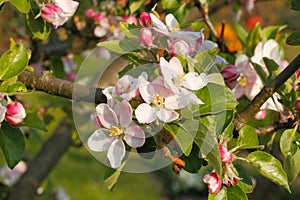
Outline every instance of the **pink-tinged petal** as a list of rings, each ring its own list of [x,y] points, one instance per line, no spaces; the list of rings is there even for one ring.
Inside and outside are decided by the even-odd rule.
[[[118,120],[117,116],[113,110],[108,106],[110,105],[104,104],[99,104],[96,108],[96,112],[99,117],[99,118],[101,122],[104,127],[109,129],[113,126],[118,126]]]
[[[154,108],[149,105],[145,103],[143,103],[139,105],[135,111],[135,114],[137,119],[139,123],[147,124],[153,122],[157,117],[155,108]]]
[[[209,193],[214,194],[218,192],[220,191],[218,190],[220,190],[222,186],[222,182],[219,176],[216,172],[211,172],[213,173],[207,174],[203,177],[203,182],[207,184],[208,185]]]
[[[172,41],[169,43],[169,49],[171,56],[177,56],[178,54],[183,55],[190,55],[193,51],[189,43],[188,44],[185,40],[181,39],[177,39]]]
[[[169,31],[176,31],[174,32],[180,31],[180,27],[178,21],[176,19],[173,14],[168,14],[165,19],[166,23],[167,28],[168,26]]]
[[[124,127],[128,127],[129,125],[132,121],[132,109],[130,104],[125,100],[123,100],[121,104],[121,105],[119,113],[120,126],[123,128]]]
[[[57,6],[58,6],[62,9],[65,14],[66,12],[66,16],[70,17],[70,16],[74,15],[75,12],[79,4],[78,2],[70,0],[53,0]]]
[[[245,88],[239,85],[236,85],[235,89],[234,87],[232,91],[233,91],[237,99],[240,99],[245,93]]]
[[[260,110],[254,117],[256,118],[254,119],[261,120],[265,119],[267,114],[266,111],[267,110]]]
[[[188,72],[184,77],[184,81],[180,85],[190,90],[198,90],[204,87],[208,84],[208,76],[206,74],[202,73],[199,75],[198,73],[192,72]]]
[[[173,121],[179,118],[179,114],[175,111],[173,110],[169,110],[162,108],[161,109],[157,111],[157,116],[159,119],[160,120],[166,123],[172,122]]]
[[[108,150],[107,157],[111,165],[111,167],[115,169],[121,166],[122,160],[124,158],[125,154],[125,146],[122,140],[120,139],[115,139],[111,144]]]
[[[151,85],[143,76],[139,76],[138,81],[139,90],[140,94],[145,102],[149,104],[151,103],[153,98],[156,94],[156,92]]]
[[[4,120],[6,112],[6,108],[4,105],[3,107],[1,103],[0,105],[0,123]]]
[[[245,90],[245,94],[248,99],[251,100],[260,92],[263,86],[263,85],[260,79],[258,77],[257,81],[252,84],[250,83],[246,85]]]
[[[97,129],[88,139],[87,144],[90,150],[100,152],[108,150],[111,144],[114,139],[114,137],[110,137],[110,131],[106,129],[100,128],[101,129]]]
[[[221,145],[218,145],[219,150],[220,154],[221,161],[224,163],[230,163],[232,160],[233,155],[230,151],[229,152],[227,148]]]
[[[125,136],[124,139],[128,145],[134,148],[141,147],[145,142],[145,134],[142,128],[135,124],[132,125],[126,128],[125,132]]]
[[[168,34],[168,29],[164,23],[157,18],[154,14],[150,13],[150,17],[153,25],[157,31],[163,34],[167,34],[166,35]]]
[[[184,72],[181,64],[178,58],[176,57],[171,58],[171,59],[168,63],[162,56],[160,59],[160,67],[161,71],[166,83],[171,87],[173,83],[173,82],[177,80],[179,76],[182,76]],[[171,89],[173,90],[174,88],[172,87]]]
[[[108,31],[109,30],[100,26],[96,26],[94,29],[94,35],[97,37],[102,37],[106,35]]]

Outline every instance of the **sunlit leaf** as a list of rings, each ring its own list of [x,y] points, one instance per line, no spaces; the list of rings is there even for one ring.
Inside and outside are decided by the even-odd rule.
[[[17,8],[20,12],[24,13],[28,13],[30,9],[31,5],[30,7],[30,0],[9,0],[9,2]]]
[[[283,169],[281,164],[280,161],[271,155],[265,152],[261,151],[257,151],[250,153],[247,157],[247,159],[254,168],[261,174],[273,182],[284,187],[290,192],[290,190],[286,174]]]

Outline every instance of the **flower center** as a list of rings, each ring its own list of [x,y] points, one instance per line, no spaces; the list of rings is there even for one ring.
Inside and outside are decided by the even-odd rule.
[[[179,74],[174,81],[174,83],[173,83],[176,87],[180,88],[180,85],[184,80],[185,73],[181,73],[183,74]]]
[[[165,101],[165,98],[162,96],[158,94],[156,94],[153,100],[153,104],[155,104],[157,106],[163,106]]]
[[[248,80],[246,76],[242,75],[241,75],[238,81],[238,84],[243,87],[244,87],[248,84]]]
[[[122,132],[118,127],[114,126],[112,126],[110,130],[110,136],[119,136],[123,133]]]
[[[177,22],[175,25],[170,27],[170,31],[176,31],[176,32],[180,30],[179,24]]]

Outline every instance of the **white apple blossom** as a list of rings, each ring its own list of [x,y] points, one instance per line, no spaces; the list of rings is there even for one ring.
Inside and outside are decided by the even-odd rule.
[[[112,108],[107,104],[99,104],[96,108],[96,112],[103,127],[96,130],[88,139],[87,144],[90,150],[98,152],[108,151],[107,156],[112,168],[117,168],[120,166],[123,159],[125,155],[125,146],[123,140],[131,147],[135,148],[140,147],[145,143],[145,134],[142,128],[132,122],[132,109],[129,103],[124,99],[120,104],[116,104],[114,108]]]
[[[176,94],[182,97],[180,98],[181,104],[181,105],[185,104],[181,101],[186,101],[185,107],[188,103],[197,104],[203,104],[203,102],[191,91],[195,91],[200,89],[204,87],[208,84],[208,76],[204,73],[199,74],[195,72],[192,72],[184,73],[182,66],[178,58],[176,57],[171,58],[169,62],[167,62],[162,56],[160,59],[160,67],[162,74],[164,78],[165,84],[168,87]]]
[[[152,83],[148,82],[143,76],[138,77],[139,83],[139,90],[141,95],[143,99],[146,103],[140,104],[135,111],[136,119],[141,123],[150,123],[154,121],[158,118],[159,120],[167,123],[176,120],[180,115],[172,108],[176,107],[180,107],[180,102],[178,98],[170,89],[165,87],[163,78],[161,76],[156,78]]]

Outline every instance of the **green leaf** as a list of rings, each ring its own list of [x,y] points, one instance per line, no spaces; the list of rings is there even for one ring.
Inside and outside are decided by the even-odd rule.
[[[298,0],[291,0],[291,9],[296,10],[300,10],[300,1]]]
[[[246,46],[247,41],[248,33],[240,24],[236,23],[235,27],[237,35],[239,39],[243,46]]]
[[[65,74],[64,65],[61,59],[61,57],[57,56],[53,56],[55,55],[51,56],[50,57],[50,68],[53,74],[53,76],[57,77],[58,78],[64,79],[65,78]]]
[[[24,138],[22,132],[18,129],[20,128],[14,128],[10,126],[7,122],[2,122],[0,130],[0,145],[4,155],[7,163],[10,168],[12,168],[16,165],[17,165],[19,161],[23,158],[23,154],[25,146]]]
[[[126,163],[126,161],[124,161],[118,169],[108,168],[107,167],[105,173],[104,178],[105,179],[104,182],[106,186],[109,190],[112,190],[113,188],[117,183],[118,179],[121,174],[122,170]]]
[[[281,70],[278,64],[273,60],[269,58],[265,57],[263,57],[263,60],[270,74],[272,74],[276,75],[276,76],[280,74]]]
[[[22,43],[18,44],[14,44],[12,40],[12,45],[10,50],[7,51],[1,56],[0,61],[1,65],[0,66],[0,80],[5,80],[17,75],[24,71],[28,64],[29,55],[26,49],[23,45]]]
[[[284,161],[284,162],[283,166],[288,178],[289,183],[291,183],[295,181],[299,174],[300,170],[300,150],[298,149],[296,153],[292,156],[288,156]]]
[[[230,200],[248,200],[248,198],[246,194],[238,185],[233,185],[235,186],[228,187],[227,190],[227,199]]]
[[[238,186],[246,193],[252,193],[254,188],[251,177],[249,176],[249,172],[241,165],[234,165],[234,166],[237,171],[240,178],[242,178],[243,179],[238,181]]]
[[[217,84],[209,83],[207,86],[197,91],[196,92],[197,97],[202,100],[205,103],[201,105],[199,111],[200,115],[214,114],[219,113],[226,110],[233,110],[237,104],[236,98],[234,94],[230,89],[225,86],[222,86]]]
[[[246,45],[247,49],[247,53],[250,55],[252,55],[256,46],[262,39],[262,37],[260,25],[258,22],[255,27],[249,32],[247,39],[247,43]]]
[[[298,32],[293,32],[287,37],[286,42],[288,45],[295,46],[300,45],[300,31],[296,31]]]
[[[261,65],[257,64],[258,63],[251,62],[251,63],[253,66],[256,72],[264,85],[267,85],[268,83],[268,81],[267,76]]]
[[[129,4],[130,4],[129,9],[131,14],[135,13],[138,9],[139,10],[140,7],[144,4],[145,0],[131,0]]]
[[[97,44],[97,46],[99,46],[107,48],[107,49],[117,53],[121,53],[122,54],[127,52],[131,52],[132,51],[141,49],[141,47],[138,42],[136,42],[132,40],[126,39],[122,39],[124,40],[115,40],[102,42]]]
[[[179,8],[181,4],[180,1],[176,0],[163,0],[161,1],[163,9],[175,9]]]
[[[258,137],[254,129],[250,126],[249,126],[245,125],[247,126],[242,127],[239,132],[239,136],[237,142],[237,146],[241,146],[242,149],[247,149],[249,147],[254,147],[259,145]]]
[[[16,83],[13,83],[9,85],[8,85],[7,89],[5,93],[14,94],[21,93],[25,93],[27,92],[27,88],[26,87],[23,83],[19,82],[14,82]]]
[[[138,28],[137,26],[123,22],[119,22],[120,28],[123,34],[127,36],[129,38],[134,38],[132,39],[137,38],[135,39],[139,38],[141,28]]]
[[[184,170],[185,170],[190,173],[197,173],[200,168],[201,168],[202,164],[202,159],[198,156],[200,155],[200,151],[197,145],[193,144],[193,146],[190,154],[189,155],[189,156],[182,155],[180,158],[185,162]]]
[[[216,66],[213,59],[217,52],[215,52],[213,53],[208,50],[204,50],[206,51],[202,51],[193,57],[195,58],[193,59],[187,59],[189,65],[193,66],[193,68],[200,73],[203,72],[207,73],[215,70]],[[218,72],[220,71],[216,71],[214,72]],[[196,60],[196,64],[195,62]]]
[[[155,154],[156,149],[156,145],[155,141],[153,137],[147,137],[145,141],[145,142],[142,147],[136,148],[136,149],[140,156],[146,159],[152,159]]]
[[[17,8],[20,12],[24,13],[28,13],[30,10],[30,0],[9,0],[10,3]]]
[[[26,26],[28,31],[32,34],[33,38],[37,38],[43,40],[47,39],[49,36],[51,32],[51,25],[44,20],[40,17],[36,19],[35,20],[35,16],[39,13],[35,13],[32,9],[30,12],[26,14]]]
[[[214,194],[210,194],[209,192],[208,199],[209,200],[228,200],[227,195],[227,187],[225,187],[223,186],[218,193]]]
[[[29,126],[27,127],[38,129],[43,131],[47,131],[46,125],[44,123],[38,116],[36,113],[29,111],[27,111],[26,114],[26,116],[23,121],[19,126]]]
[[[295,139],[294,139],[296,132],[296,130],[292,129],[286,129],[282,134],[280,140],[280,147],[281,151],[285,157],[292,156],[295,154],[298,148],[298,147],[294,142]]]
[[[281,164],[280,161],[271,155],[265,152],[261,151],[256,151],[251,153],[247,156],[247,158],[248,162],[261,174],[268,179],[273,182],[284,187],[290,192],[290,190],[286,174],[283,169]]]
[[[225,84],[223,76],[219,73],[213,73],[208,75],[209,81],[209,83],[212,83],[220,85],[225,86]]]
[[[222,168],[222,164],[220,159],[220,155],[218,147],[218,144],[215,136],[208,130],[206,126],[200,123],[199,125],[197,134],[195,138],[194,137],[194,141],[198,146],[202,155],[204,156],[216,171],[219,174],[221,174]]]
[[[278,32],[282,30],[288,26],[283,26],[279,25],[277,26],[269,26],[263,29],[262,31],[262,35],[263,41],[266,41],[270,39],[275,39]]]

